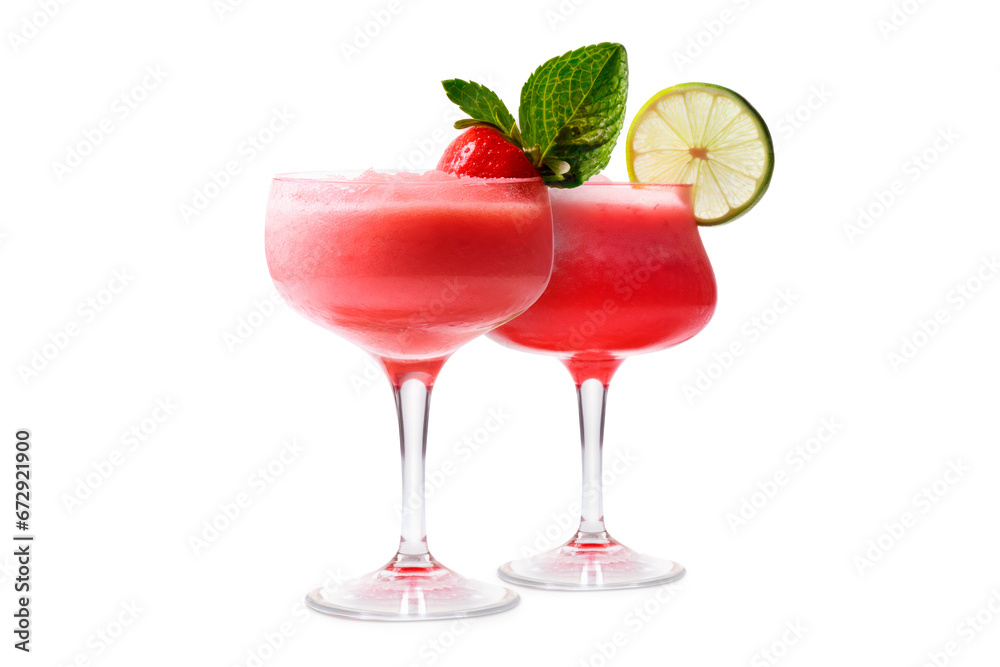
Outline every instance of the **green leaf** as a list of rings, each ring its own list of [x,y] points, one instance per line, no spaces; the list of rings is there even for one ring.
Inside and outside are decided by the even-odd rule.
[[[523,145],[549,185],[560,187],[577,187],[606,166],[624,123],[628,81],[627,55],[624,47],[616,43],[603,43],[577,49],[547,61],[532,74],[522,89],[519,112]],[[568,163],[569,169],[560,174],[553,166],[563,167],[559,163]]]
[[[441,82],[449,99],[456,104],[477,123],[470,123],[464,119],[459,121],[454,125],[459,129],[477,124],[493,125],[506,135],[512,138],[519,137],[514,117],[497,94],[488,88],[478,83],[456,79],[452,79]],[[459,128],[460,122],[464,124]]]

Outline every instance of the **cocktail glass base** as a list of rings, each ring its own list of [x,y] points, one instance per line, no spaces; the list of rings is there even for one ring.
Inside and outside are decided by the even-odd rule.
[[[561,547],[526,558],[506,563],[498,569],[499,578],[511,583],[540,589],[581,591],[588,590],[607,590],[656,586],[677,581],[685,575],[684,567],[672,561],[638,553],[604,534],[598,536],[579,534]]]
[[[352,619],[396,621],[436,620],[478,616],[505,611],[517,606],[520,600],[518,594],[505,587],[467,578],[445,567],[429,556],[421,557],[398,557],[381,569],[347,582],[336,589],[320,588],[310,593],[306,599],[307,606],[319,612]]]

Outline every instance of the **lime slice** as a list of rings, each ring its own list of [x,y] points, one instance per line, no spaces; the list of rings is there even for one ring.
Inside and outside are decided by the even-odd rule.
[[[694,211],[700,225],[718,225],[735,219],[751,208],[765,192],[771,180],[774,154],[770,134],[764,120],[745,99],[733,91],[717,85],[702,83],[685,83],[658,92],[642,107],[629,128],[626,143],[626,157],[630,181],[636,182],[665,183],[689,183],[694,185]]]

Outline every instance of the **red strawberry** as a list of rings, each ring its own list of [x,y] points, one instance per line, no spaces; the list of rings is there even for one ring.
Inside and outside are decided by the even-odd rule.
[[[537,177],[540,173],[531,163],[522,150],[512,143],[498,130],[489,126],[474,126],[463,132],[447,146],[437,166],[438,170],[462,176],[485,178],[522,178]]]

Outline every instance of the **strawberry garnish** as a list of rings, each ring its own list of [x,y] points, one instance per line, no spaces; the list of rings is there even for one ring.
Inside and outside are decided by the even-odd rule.
[[[495,127],[484,125],[471,127],[463,132],[447,146],[437,166],[438,170],[458,175],[482,178],[526,178],[539,176],[539,172],[528,159],[524,152]]]

